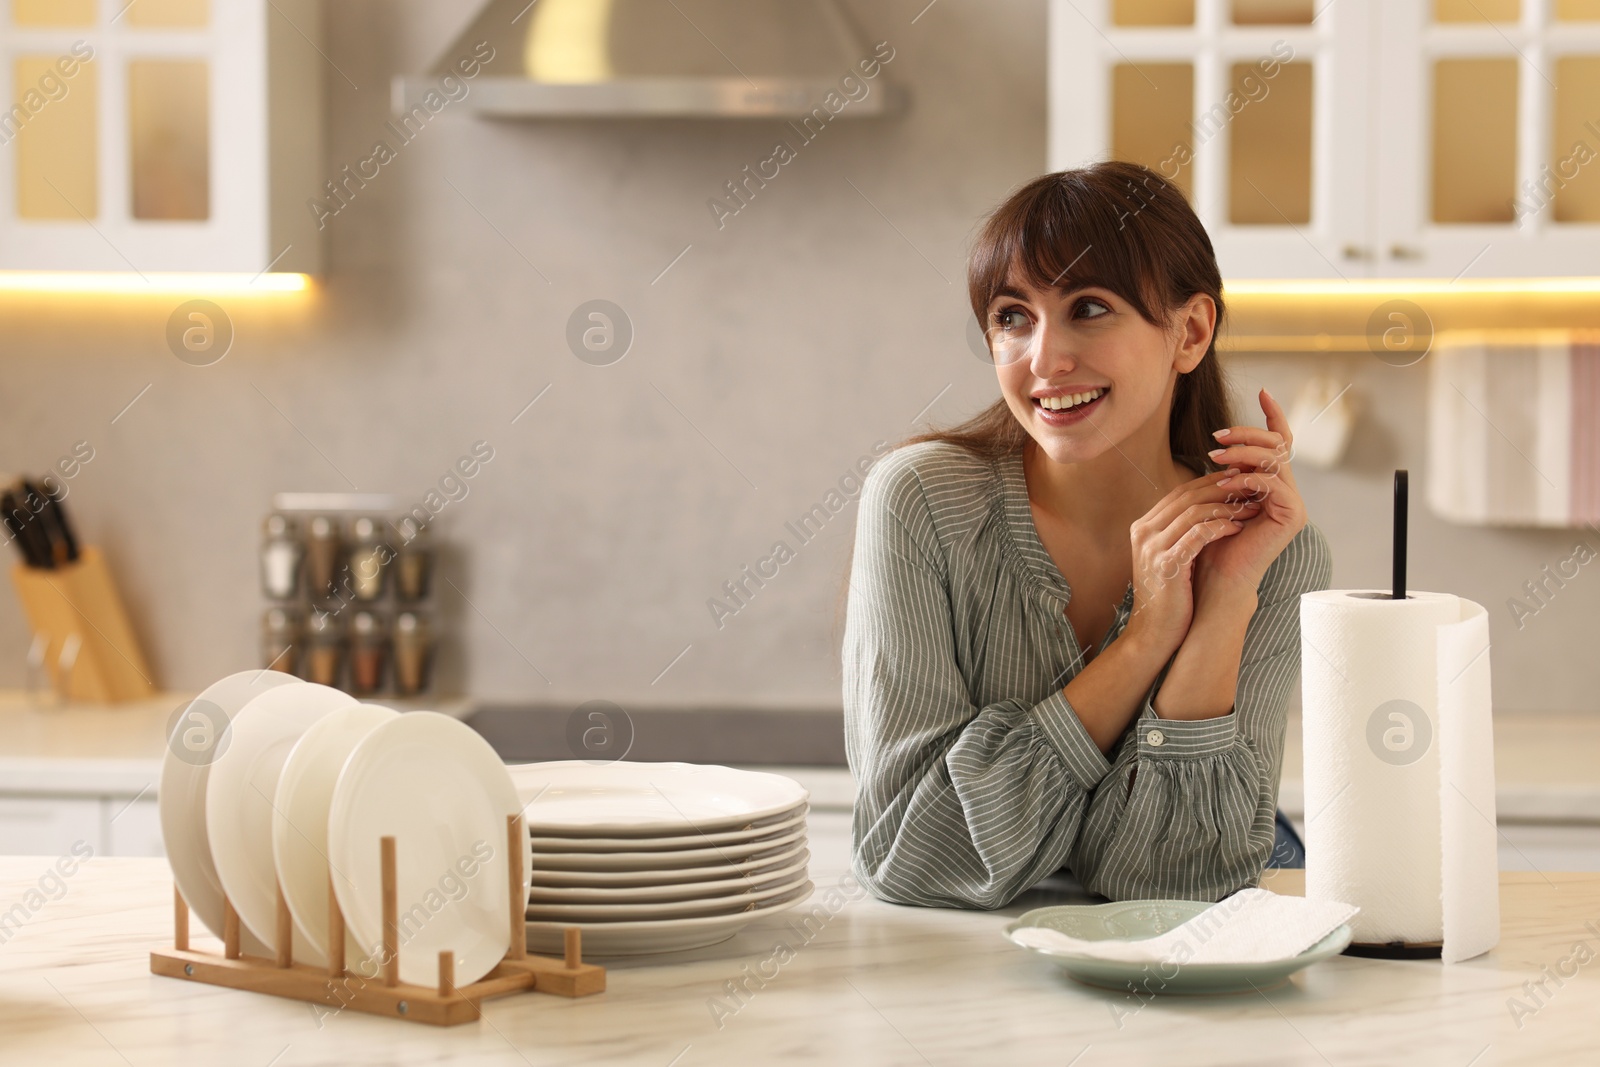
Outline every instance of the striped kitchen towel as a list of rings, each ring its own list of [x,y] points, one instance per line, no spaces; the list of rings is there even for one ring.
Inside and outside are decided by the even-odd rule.
[[[1440,516],[1460,523],[1565,527],[1600,521],[1600,334],[1561,330],[1440,332],[1429,356],[1427,494],[1430,506]]]

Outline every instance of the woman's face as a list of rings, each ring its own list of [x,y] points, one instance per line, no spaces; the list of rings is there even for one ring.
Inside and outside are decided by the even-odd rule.
[[[1208,347],[1214,304],[1203,293],[1193,298],[1177,313],[1173,327],[1165,329],[1147,322],[1133,306],[1109,290],[1093,286],[1069,290],[1040,290],[1026,282],[1001,289],[989,306],[986,327],[1002,393],[1013,414],[1050,458],[1063,464],[1090,460],[1140,433],[1165,433],[1175,375],[1193,369]]]

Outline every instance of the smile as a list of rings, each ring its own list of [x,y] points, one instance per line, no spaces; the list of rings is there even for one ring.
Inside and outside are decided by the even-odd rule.
[[[1109,388],[1097,388],[1088,391],[1063,396],[1033,397],[1032,402],[1045,422],[1058,425],[1079,421],[1092,409],[1098,406],[1109,392]]]

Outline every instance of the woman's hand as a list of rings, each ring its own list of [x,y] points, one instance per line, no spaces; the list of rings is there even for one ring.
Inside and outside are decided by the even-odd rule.
[[[1261,505],[1251,502],[1228,504],[1229,490],[1216,484],[1217,474],[1208,474],[1175,487],[1130,529],[1135,600],[1125,632],[1132,632],[1164,660],[1183,643],[1194,614],[1193,565],[1206,547],[1230,540],[1241,532],[1243,522],[1256,514]]]
[[[1264,388],[1258,396],[1268,427],[1232,426],[1218,438],[1223,447],[1209,454],[1218,462],[1241,470],[1231,477],[1211,476],[1228,495],[1229,508],[1248,501],[1260,505],[1255,511],[1239,515],[1244,527],[1225,539],[1214,540],[1205,547],[1195,565],[1195,580],[1199,587],[1240,585],[1254,592],[1271,564],[1308,520],[1289,462],[1293,438],[1283,409]]]

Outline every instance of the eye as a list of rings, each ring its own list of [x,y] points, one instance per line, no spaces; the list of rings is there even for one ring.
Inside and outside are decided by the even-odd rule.
[[[1100,317],[1104,314],[1109,314],[1112,310],[1106,302],[1100,299],[1092,297],[1085,297],[1074,306],[1074,317],[1089,318]],[[1078,314],[1094,307],[1100,310],[1092,314]]]
[[[1012,331],[1024,328],[1028,325],[1027,314],[1021,309],[1013,306],[996,311],[992,317],[992,324],[1001,330]]]

